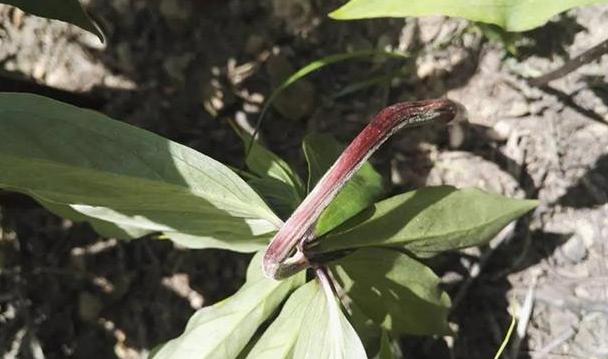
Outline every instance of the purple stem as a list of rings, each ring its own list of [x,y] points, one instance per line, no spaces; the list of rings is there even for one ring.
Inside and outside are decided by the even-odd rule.
[[[266,276],[275,279],[284,279],[306,268],[310,265],[304,252],[304,245],[314,238],[314,230],[316,222],[323,211],[337,195],[347,182],[382,143],[398,130],[404,127],[414,127],[433,121],[448,123],[462,112],[462,106],[452,101],[445,99],[419,101],[399,103],[386,108],[377,114],[372,120],[344,151],[277,233],[267,248],[263,262],[263,269]],[[293,252],[297,249],[294,255],[289,257]]]

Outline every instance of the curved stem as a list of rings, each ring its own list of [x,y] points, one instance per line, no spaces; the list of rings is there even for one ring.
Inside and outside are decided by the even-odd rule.
[[[320,215],[354,174],[382,143],[398,130],[405,127],[413,127],[436,121],[447,123],[457,117],[463,110],[461,105],[446,99],[430,100],[399,103],[386,108],[377,114],[344,151],[328,171],[324,175],[275,236],[266,250],[263,263],[263,269],[266,276],[275,279],[284,279],[310,266],[303,250],[306,243],[314,238],[314,227]],[[289,258],[296,248],[298,246],[295,256]]]

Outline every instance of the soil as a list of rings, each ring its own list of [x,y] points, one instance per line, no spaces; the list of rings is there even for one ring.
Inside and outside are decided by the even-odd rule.
[[[455,304],[450,318],[457,335],[443,338],[406,337],[400,342],[406,358],[492,358],[502,340],[513,314],[520,322],[504,358],[608,358],[608,76],[608,55],[542,87],[531,87],[525,79],[549,72],[580,53],[606,39],[608,5],[571,10],[535,31],[505,37],[506,43],[489,39],[490,30],[462,20],[439,17],[338,22],[326,17],[340,2],[315,0],[207,1],[181,0],[89,0],[86,5],[108,35],[103,45],[92,35],[69,25],[30,16],[0,4],[0,90],[35,92],[93,109],[189,146],[226,163],[241,166],[243,147],[226,122],[230,119],[254,123],[267,96],[291,72],[323,56],[357,50],[395,49],[413,54],[408,60],[379,58],[335,64],[297,83],[276,101],[260,129],[267,146],[304,171],[300,140],[309,131],[325,131],[347,143],[379,108],[398,101],[448,96],[468,108],[468,124],[447,128],[427,128],[396,135],[372,161],[390,181],[392,193],[432,184],[473,186],[510,196],[540,199],[541,205],[531,214],[505,229],[490,245],[436,258],[435,268],[442,276]],[[89,226],[59,219],[24,197],[0,193],[0,352],[7,358],[140,358],[156,345],[179,334],[192,312],[234,293],[243,282],[248,255],[216,250],[185,250],[148,238],[126,241],[98,237]]]

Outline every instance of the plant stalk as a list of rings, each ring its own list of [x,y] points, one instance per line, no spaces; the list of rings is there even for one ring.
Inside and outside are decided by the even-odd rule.
[[[316,223],[321,214],[355,173],[374,152],[383,143],[394,133],[404,127],[415,127],[432,122],[448,123],[465,113],[463,107],[455,102],[445,99],[429,100],[399,103],[386,108],[377,114],[344,151],[277,233],[266,250],[263,262],[263,271],[267,277],[275,279],[284,279],[310,266],[308,259],[305,254],[305,245],[314,238],[314,231]]]
[[[560,78],[574,71],[582,66],[600,58],[602,56],[608,52],[608,38],[583,53],[567,61],[564,65],[557,69],[539,77],[533,78],[529,80],[529,84],[533,86],[542,87],[546,86],[550,82]]]

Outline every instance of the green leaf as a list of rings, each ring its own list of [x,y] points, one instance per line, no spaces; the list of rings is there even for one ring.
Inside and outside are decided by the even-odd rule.
[[[287,184],[296,191],[297,194],[300,198],[304,193],[303,185],[301,180],[297,173],[283,160],[278,156],[264,147],[256,140],[252,140],[252,136],[241,130],[237,130],[237,134],[242,138],[246,150],[250,149],[246,156],[246,164],[250,171],[262,178],[273,178]]]
[[[381,337],[383,329],[364,313],[361,310],[356,303],[351,301],[348,303],[349,311],[349,320],[363,344],[369,357],[373,357],[374,354],[378,352]]]
[[[320,291],[320,287],[316,281],[311,281],[299,288],[288,298],[279,315],[266,330],[250,352],[247,357],[249,359],[271,359],[292,358],[294,348],[301,331],[307,320],[306,315],[310,306],[316,295]]]
[[[511,322],[509,326],[501,344],[494,357],[494,359],[499,359],[503,353],[508,344],[511,337],[515,328],[516,321],[517,321],[515,317],[513,315],[511,318]]]
[[[386,331],[382,331],[382,333],[380,341],[380,349],[378,355],[377,354],[377,359],[394,359],[395,357],[393,354],[391,346],[390,339]]]
[[[383,179],[367,161],[351,179],[321,215],[316,225],[315,232],[317,236],[323,235],[371,205],[383,195]],[[345,148],[330,135],[322,134],[310,134],[303,140],[303,149],[308,165],[309,178],[308,186],[309,192],[335,161]]]
[[[228,229],[224,229],[225,233],[215,233],[211,235],[201,234],[190,234],[175,232],[164,232],[158,239],[168,239],[177,244],[183,247],[191,249],[209,249],[207,248],[223,249],[238,252],[248,253],[257,251],[266,248],[273,236],[273,233],[253,236],[247,233],[238,233],[236,228],[232,230]],[[224,225],[218,225],[218,232]],[[230,227],[230,224],[225,225]]]
[[[99,235],[108,238],[114,238],[126,240],[131,239],[138,238],[151,233],[151,231],[125,225],[119,225],[87,216],[74,210],[70,207],[66,205],[61,205],[35,198],[41,205],[51,212],[58,216],[77,222],[88,222]]]
[[[314,282],[317,286],[317,292],[308,309],[306,316],[306,325],[303,327],[294,349],[294,359],[315,358],[342,359],[349,359],[366,358],[366,354],[363,346],[356,333],[341,310],[339,305],[333,294],[323,291],[318,283]]]
[[[99,113],[78,108],[36,95],[0,93],[0,168],[11,169],[0,173],[0,187],[28,194],[40,200],[66,206],[84,215],[125,227],[151,232],[164,232],[167,237],[185,235],[192,239],[197,236],[203,245],[191,247],[199,248],[207,243],[221,243],[223,248],[231,248],[231,243],[237,243],[235,250],[244,242],[256,242],[254,250],[263,247],[262,240],[269,238],[281,222],[254,191],[243,180],[224,165],[196,151],[151,133],[111,119]]]
[[[395,52],[391,52],[375,50],[365,50],[349,53],[341,53],[327,56],[311,62],[297,71],[289,77],[277,88],[272,92],[267,102],[270,103],[277,97],[279,93],[302,78],[323,68],[329,65],[345,61],[376,56],[381,56],[405,59],[407,55]]]
[[[262,264],[264,253],[264,251],[259,251],[254,254],[250,263],[247,268],[246,275],[246,282],[254,282],[259,280],[265,278],[262,268]]]
[[[327,66],[345,61],[367,58],[372,58],[378,56],[405,59],[409,57],[408,55],[403,53],[373,50],[367,50],[348,53],[341,53],[327,56],[311,62],[298,70],[290,76],[276,88],[272,92],[268,99],[264,105],[258,119],[258,124],[261,123],[268,109],[281,93],[299,80]]]
[[[395,196],[377,203],[369,209],[361,213],[319,241],[318,251],[323,252],[341,249],[371,246],[386,246],[403,248],[421,257],[433,256],[439,252],[464,248],[484,244],[496,235],[507,224],[536,207],[538,201],[513,199],[471,188],[458,190],[450,185],[424,188]]]
[[[502,45],[508,52],[510,54],[517,57],[518,51],[517,44],[524,36],[523,34],[514,32],[509,32],[497,26],[492,24],[476,23],[476,27],[481,33],[486,38],[492,43],[497,43]]]
[[[31,14],[47,18],[68,22],[92,33],[98,37],[104,43],[104,37],[98,26],[91,20],[82,7],[78,0],[1,0],[1,3],[9,4]]]
[[[405,75],[410,72],[409,68],[402,68],[387,74],[378,75],[374,76],[368,76],[365,80],[352,83],[342,88],[339,92],[335,93],[332,97],[335,99],[366,89],[366,88],[378,85],[390,85],[390,82],[394,79]]]
[[[439,288],[440,279],[428,267],[400,252],[388,249],[367,248],[358,250],[351,254],[335,262],[332,269],[345,292],[365,315],[389,332],[397,334],[413,334],[420,335],[443,334],[448,333],[447,317],[450,304],[450,300],[447,294]]]
[[[262,275],[255,275],[249,274],[245,285],[234,295],[210,307],[206,307],[197,311],[190,319],[183,334],[163,345],[154,355],[153,359],[188,359],[192,358],[219,359],[229,359],[236,358],[254,335],[259,326],[271,316],[291,291],[303,284],[304,274],[294,276],[282,281],[276,281],[266,278]],[[261,272],[261,255],[256,255],[249,265],[248,273],[256,269]]]
[[[461,17],[474,21],[494,24],[502,27],[509,31],[526,31],[542,25],[548,21],[552,16],[574,7],[605,3],[605,0],[481,0],[350,0],[349,2],[328,15],[336,20],[348,20],[384,17],[396,17],[441,15]]]
[[[247,357],[253,359],[280,359],[284,358],[297,359],[312,358],[335,359],[347,359],[366,358],[364,349],[356,333],[342,312],[333,295],[329,298],[315,279],[301,287],[291,295],[277,318],[264,333]]]
[[[243,141],[245,147],[246,165],[251,172],[259,177],[248,181],[248,182],[259,194],[267,200],[270,205],[281,217],[285,218],[289,216],[302,200],[305,193],[304,187],[300,178],[296,172],[283,160],[278,156],[264,147],[255,140],[252,143],[252,136],[240,129],[234,128]]]
[[[286,220],[297,207],[302,200],[293,188],[281,181],[269,177],[267,178],[257,178],[248,180],[247,183],[259,194],[263,197],[268,204],[279,217]]]

